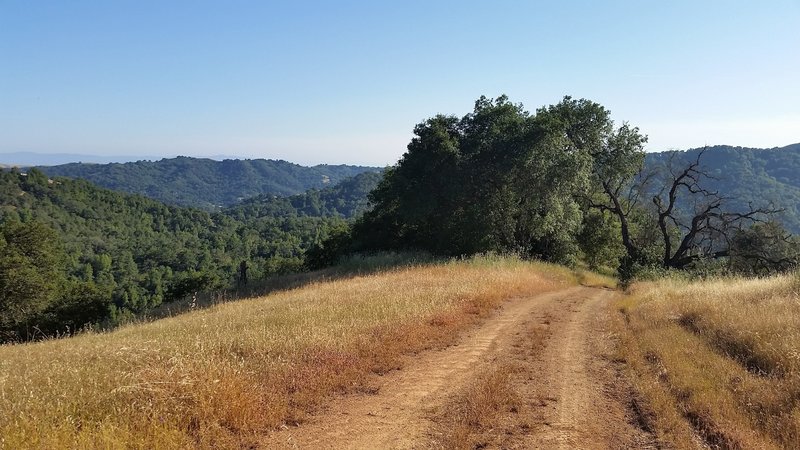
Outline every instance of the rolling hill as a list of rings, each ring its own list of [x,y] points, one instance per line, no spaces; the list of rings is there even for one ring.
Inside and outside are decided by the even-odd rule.
[[[365,207],[367,193],[378,183],[379,175],[357,178],[336,188],[342,180],[365,172],[380,173],[380,168],[340,165],[322,165],[306,167],[283,161],[267,160],[229,160],[219,161],[186,157],[155,161],[103,164],[74,163],[39,168],[48,175],[86,179],[105,188],[143,195],[171,205],[191,206],[214,211],[229,208],[229,213],[237,217],[290,216],[327,216],[351,217]],[[730,205],[735,208],[745,208],[750,203],[760,205],[769,203],[787,210],[778,217],[793,233],[800,233],[800,143],[778,148],[763,149],[727,146],[709,146],[703,158],[703,165],[714,178],[706,180],[704,186],[731,198]],[[671,156],[683,161],[694,159],[701,148],[691,150],[647,153],[646,169],[665,164]]]
[[[331,217],[352,218],[365,211],[368,206],[367,196],[378,184],[382,177],[382,172],[365,172],[344,180],[338,184],[321,189],[311,189],[303,193],[286,197],[264,194],[244,200],[240,203],[225,210],[224,213],[239,220],[249,220],[267,217]]]
[[[279,214],[263,215],[239,214],[239,219],[223,213],[169,205],[140,195],[117,192],[99,187],[86,180],[48,177],[36,168],[23,173],[16,170],[0,172],[0,292],[0,343],[4,332],[19,332],[20,323],[5,323],[14,298],[26,304],[27,298],[47,286],[50,293],[41,303],[62,307],[74,299],[67,293],[75,290],[74,300],[80,303],[90,297],[96,299],[97,309],[89,318],[75,309],[72,327],[107,319],[116,320],[186,296],[194,292],[228,288],[237,281],[241,263],[246,263],[250,281],[273,274],[301,270],[306,250],[326,237],[331,227],[342,227],[344,214],[315,215]],[[52,327],[40,327],[45,332],[57,330],[66,323],[61,312],[43,307],[33,318],[41,324],[52,323]],[[332,197],[334,192],[314,191],[330,203],[346,209]],[[33,276],[43,264],[54,272],[44,278]],[[31,286],[30,292],[10,291],[7,286]],[[51,255],[47,262],[37,263],[36,255]],[[19,314],[29,317],[29,308]]]
[[[299,194],[313,188],[323,188],[363,172],[381,170],[372,167],[341,165],[321,165],[306,167],[280,160],[250,159],[241,160],[233,159],[218,161],[202,158],[179,157],[155,161],[142,161],[123,163],[99,164],[73,163],[38,168],[51,177],[59,176],[86,179],[99,186],[118,191],[143,195],[171,205],[199,207],[208,210],[215,210],[236,204],[243,199],[264,194],[283,196]]]

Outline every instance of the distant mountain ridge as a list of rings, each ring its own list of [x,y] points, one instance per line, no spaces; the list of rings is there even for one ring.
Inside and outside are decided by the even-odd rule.
[[[216,161],[211,159],[180,156],[175,158],[167,158],[156,161],[140,161],[124,163],[96,164],[76,163],[38,167],[49,176],[60,176],[85,179],[99,186],[119,191],[143,195],[172,205],[200,207],[211,211],[234,205],[244,199],[264,194],[283,196],[299,194],[313,188],[318,189],[334,185],[347,178],[366,172],[378,172],[381,168],[346,165],[321,165],[307,167],[280,160],[250,159],[231,159]]]
[[[19,167],[48,166],[72,163],[76,162],[102,164],[144,160],[153,160],[160,159],[160,157],[151,156],[115,155],[109,156],[69,153],[48,153],[26,152],[12,152],[8,153],[0,153],[0,167]]]
[[[366,172],[382,172],[380,168],[344,165],[304,167],[284,161],[264,160],[216,160],[180,157],[154,162],[144,161],[120,164],[70,164],[40,168],[49,175],[84,178],[106,188],[141,194],[169,204],[200,207],[209,210],[229,209],[228,214],[239,217],[290,216],[316,216],[349,217],[356,212],[362,211],[366,204],[366,194],[378,181],[379,177],[360,178],[342,186],[336,194],[331,189],[347,178]],[[800,143],[781,147],[762,149],[721,145],[708,147],[701,163],[714,178],[703,181],[705,187],[731,199],[728,203],[732,208],[745,209],[749,203],[758,206],[772,205],[786,210],[777,216],[792,233],[800,234]],[[683,151],[654,152],[646,155],[646,168],[666,163],[671,156],[683,161],[696,158],[702,147]]]

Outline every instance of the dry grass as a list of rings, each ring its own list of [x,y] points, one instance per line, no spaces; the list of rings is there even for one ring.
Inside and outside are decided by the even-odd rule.
[[[504,363],[479,373],[467,387],[451,400],[436,419],[438,430],[432,447],[451,449],[472,449],[486,447],[486,441],[482,435],[500,429],[504,416],[517,411],[522,407],[523,403],[517,391],[513,386],[512,376],[523,369],[513,364]]]
[[[532,379],[547,376],[542,373],[540,357],[552,332],[550,325],[554,317],[548,311],[541,318],[529,319],[521,326],[517,327],[511,342],[505,346],[507,350],[495,355],[482,366],[471,380],[452,394],[445,404],[436,409],[431,417],[434,423],[428,444],[425,448],[470,450],[484,448],[526,448],[526,438],[541,420],[536,409],[542,400]],[[552,308],[561,308],[557,303],[552,303]]]
[[[432,266],[403,268],[384,273],[322,283],[254,299],[225,304],[150,323],[126,326],[110,333],[82,335],[62,340],[0,347],[0,448],[131,448],[242,447],[256,443],[260,434],[282,424],[299,422],[331,394],[362,389],[366,375],[397,368],[400,355],[451,342],[457,332],[475,322],[507,298],[552,290],[574,281],[566,269],[505,259],[480,259]]]
[[[578,269],[575,272],[577,280],[581,285],[589,287],[594,287],[610,289],[618,289],[618,282],[616,278],[588,270]]]
[[[693,448],[699,439],[712,447],[733,448],[796,448],[800,439],[800,280],[797,275],[758,279],[725,279],[697,282],[667,280],[636,285],[621,305],[622,352],[635,376],[638,390],[642,393],[652,424],[663,439],[680,448]]]

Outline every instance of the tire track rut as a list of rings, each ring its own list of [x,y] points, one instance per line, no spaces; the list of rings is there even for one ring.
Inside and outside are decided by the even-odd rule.
[[[616,434],[625,429],[626,442],[643,441],[631,424],[622,399],[617,403],[608,394],[609,374],[597,368],[596,359],[609,338],[595,327],[597,319],[603,320],[604,306],[613,294],[607,291],[582,287],[574,287],[565,290],[509,300],[494,314],[462,337],[457,344],[444,349],[427,351],[405,359],[403,369],[373,378],[377,393],[349,395],[332,400],[327,408],[302,425],[273,432],[262,441],[263,448],[305,449],[404,449],[429,447],[436,425],[433,412],[439,410],[461,392],[475,373],[503,358],[525,349],[526,331],[532,326],[549,328],[543,347],[527,353],[526,360],[529,365],[525,383],[516,387],[535,407],[526,410],[530,416],[526,420],[535,424],[507,434],[497,446],[516,448],[601,448],[620,443],[618,439],[604,439],[603,426]]]

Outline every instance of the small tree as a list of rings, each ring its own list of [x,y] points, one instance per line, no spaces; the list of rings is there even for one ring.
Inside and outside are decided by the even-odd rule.
[[[796,267],[800,261],[800,241],[785,230],[780,223],[773,221],[758,223],[747,229],[737,230],[731,238],[729,267],[735,272],[750,275],[763,275],[790,270]]]

